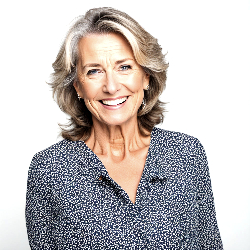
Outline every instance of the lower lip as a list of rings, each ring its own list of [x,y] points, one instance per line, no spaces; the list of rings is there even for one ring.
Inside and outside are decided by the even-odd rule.
[[[120,104],[114,105],[104,105],[104,104],[100,102],[102,106],[106,109],[111,110],[115,110],[121,108],[125,105],[128,100],[128,99],[127,97],[126,101]]]

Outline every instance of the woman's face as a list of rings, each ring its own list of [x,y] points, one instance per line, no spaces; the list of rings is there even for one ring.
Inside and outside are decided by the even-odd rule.
[[[74,83],[74,86],[78,94],[83,98],[88,109],[92,114],[96,118],[101,122],[110,125],[122,125],[129,121],[133,118],[137,118],[137,113],[143,99],[144,91],[149,83],[149,77],[135,60],[132,50],[128,42],[120,35],[112,33],[103,35],[97,34],[92,34],[81,39],[79,43],[79,59],[77,67],[79,83]]]

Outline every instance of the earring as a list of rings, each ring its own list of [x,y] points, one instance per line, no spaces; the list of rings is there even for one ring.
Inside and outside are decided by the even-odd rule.
[[[143,97],[142,105],[141,103],[142,109],[143,110],[146,106],[146,102],[144,98]]]
[[[79,100],[79,102],[81,98],[79,94],[77,92],[77,96]]]
[[[149,90],[149,84],[146,86],[146,90]]]

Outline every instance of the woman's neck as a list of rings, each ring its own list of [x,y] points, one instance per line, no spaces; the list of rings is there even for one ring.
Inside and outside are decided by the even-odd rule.
[[[111,157],[113,161],[119,162],[123,160],[127,157],[132,153],[149,146],[150,140],[150,132],[146,137],[141,134],[138,127],[137,117],[133,120],[128,121],[126,124],[112,126],[102,123],[93,116],[93,125],[90,138],[85,142],[88,146],[95,154],[100,155],[107,157]]]

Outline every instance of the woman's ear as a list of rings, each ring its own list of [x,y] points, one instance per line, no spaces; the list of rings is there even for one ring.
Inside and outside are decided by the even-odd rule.
[[[79,94],[80,90],[79,92],[79,86],[77,82],[78,81],[74,81],[73,85],[77,93]]]
[[[148,90],[149,85],[150,75],[147,73],[145,73],[143,87],[144,90]]]
[[[81,96],[79,93],[80,93],[80,89],[77,81],[74,81],[73,85],[76,91],[77,95],[77,96],[79,100],[80,101],[82,97]]]

